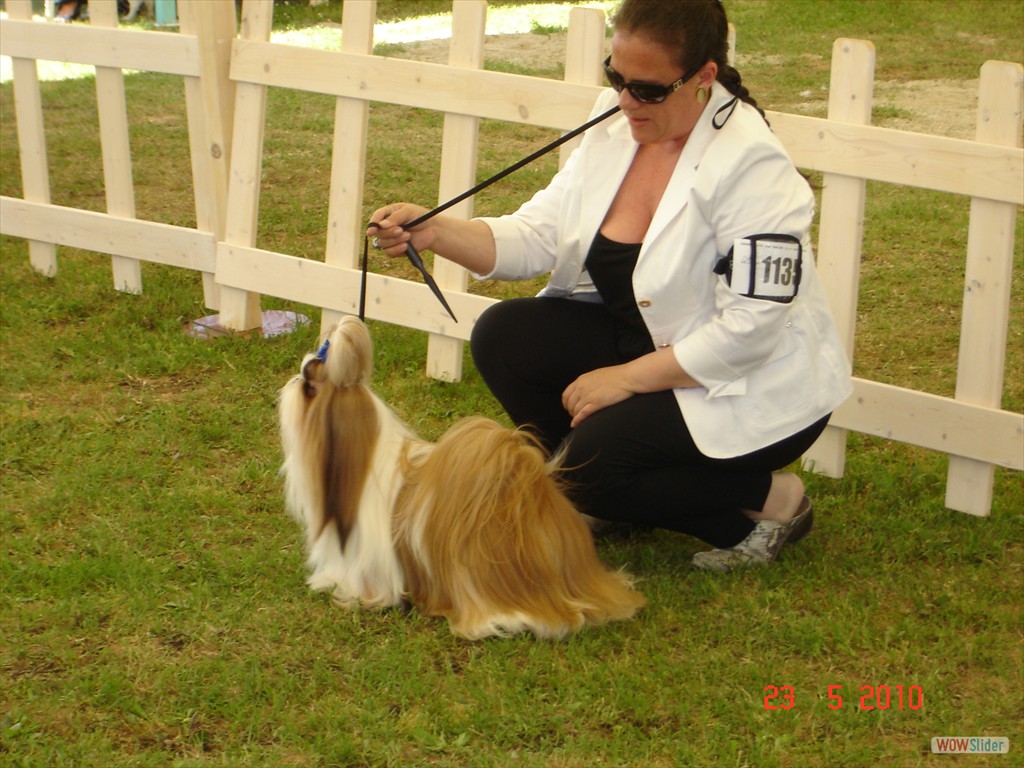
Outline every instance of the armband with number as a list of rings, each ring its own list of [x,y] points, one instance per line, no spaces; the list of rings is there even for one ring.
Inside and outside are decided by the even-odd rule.
[[[714,268],[715,273],[725,276],[734,292],[747,297],[789,303],[795,298],[798,292],[802,271],[802,246],[800,240],[790,234],[766,233],[737,239],[727,255],[719,259]]]

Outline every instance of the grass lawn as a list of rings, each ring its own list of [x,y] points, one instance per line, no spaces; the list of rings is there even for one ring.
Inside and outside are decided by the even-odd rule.
[[[691,571],[689,561],[701,542],[661,531],[598,544],[603,560],[637,574],[650,604],[633,621],[586,631],[560,644],[518,638],[471,643],[451,637],[445,624],[410,612],[344,612],[305,587],[301,532],[283,511],[275,394],[318,339],[319,309],[264,299],[264,308],[296,310],[313,318],[309,325],[273,339],[200,341],[182,330],[206,313],[197,275],[145,264],[142,296],[114,292],[108,256],[61,248],[55,279],[31,272],[25,242],[3,236],[0,255],[0,765],[16,767],[369,766],[749,766],[769,768],[1019,765],[1024,743],[1024,487],[1020,473],[998,470],[992,516],[979,519],[944,509],[945,456],[883,440],[851,434],[845,477],[804,476],[819,513],[816,530],[771,568],[725,576]],[[739,34],[739,68],[756,99],[769,110],[824,113],[832,41],[840,36],[870,39],[878,49],[878,82],[913,94],[970,81],[986,59],[1024,60],[1024,7],[1016,0],[726,0]],[[953,394],[968,200],[872,183],[869,193],[855,369],[858,376],[945,395]],[[334,103],[314,94],[270,92],[258,245],[317,259],[323,250]],[[181,79],[141,73],[127,78],[139,217],[194,226]],[[447,385],[424,377],[425,335],[375,322],[375,388],[422,435],[434,439],[462,415],[504,417],[467,358],[462,382]],[[94,80],[82,76],[43,83],[53,202],[104,209]],[[402,198],[429,203],[436,198],[439,115],[373,105],[367,207]],[[1019,215],[1003,408],[1024,410],[1023,222]],[[551,132],[487,123],[483,127],[481,178],[540,146]],[[0,194],[22,197],[11,82],[0,84]],[[280,34],[315,36],[342,17],[339,1],[278,5],[275,26]],[[481,215],[514,208],[553,173],[553,160],[524,170],[480,196]],[[946,735],[1010,737],[1009,756],[932,756],[929,739]],[[380,0],[379,19],[394,21],[451,7],[426,0]],[[895,98],[875,115],[878,125],[900,125],[913,111]],[[537,287],[482,284],[473,288],[493,296],[526,295]],[[513,31],[559,32],[546,15]],[[492,3],[493,15],[527,13],[522,3]],[[406,55],[400,41],[387,43],[388,55]]]

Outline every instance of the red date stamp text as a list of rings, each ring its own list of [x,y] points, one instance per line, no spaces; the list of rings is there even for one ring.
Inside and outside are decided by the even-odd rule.
[[[859,711],[886,710],[921,710],[924,705],[924,692],[920,685],[863,685],[851,693],[844,693],[844,685],[834,684],[827,686],[825,699],[827,708],[834,710],[852,707]],[[797,692],[792,685],[765,685],[763,704],[765,710],[791,710],[797,706]]]

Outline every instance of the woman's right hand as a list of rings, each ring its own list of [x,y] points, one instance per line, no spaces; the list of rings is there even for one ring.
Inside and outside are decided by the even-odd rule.
[[[410,229],[405,226],[429,212],[426,208],[409,203],[395,203],[383,207],[373,212],[365,235],[375,240],[375,246],[390,257],[403,257],[406,253],[406,246],[410,241],[418,253],[428,249],[477,274],[489,274],[495,267],[496,245],[490,227],[480,220],[466,220],[444,215],[437,215]]]
[[[434,240],[434,230],[429,220],[411,230],[406,229],[404,225],[419,218],[427,213],[427,209],[410,203],[394,203],[375,210],[370,218],[371,226],[367,227],[366,235],[372,239],[374,246],[390,257],[400,257],[406,255],[406,244],[411,241],[417,252],[431,247]]]

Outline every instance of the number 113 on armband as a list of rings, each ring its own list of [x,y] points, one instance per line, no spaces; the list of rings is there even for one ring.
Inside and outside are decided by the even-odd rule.
[[[790,256],[769,256],[762,257],[760,264],[763,269],[761,283],[786,287],[792,285],[795,279],[795,272],[796,260]]]

